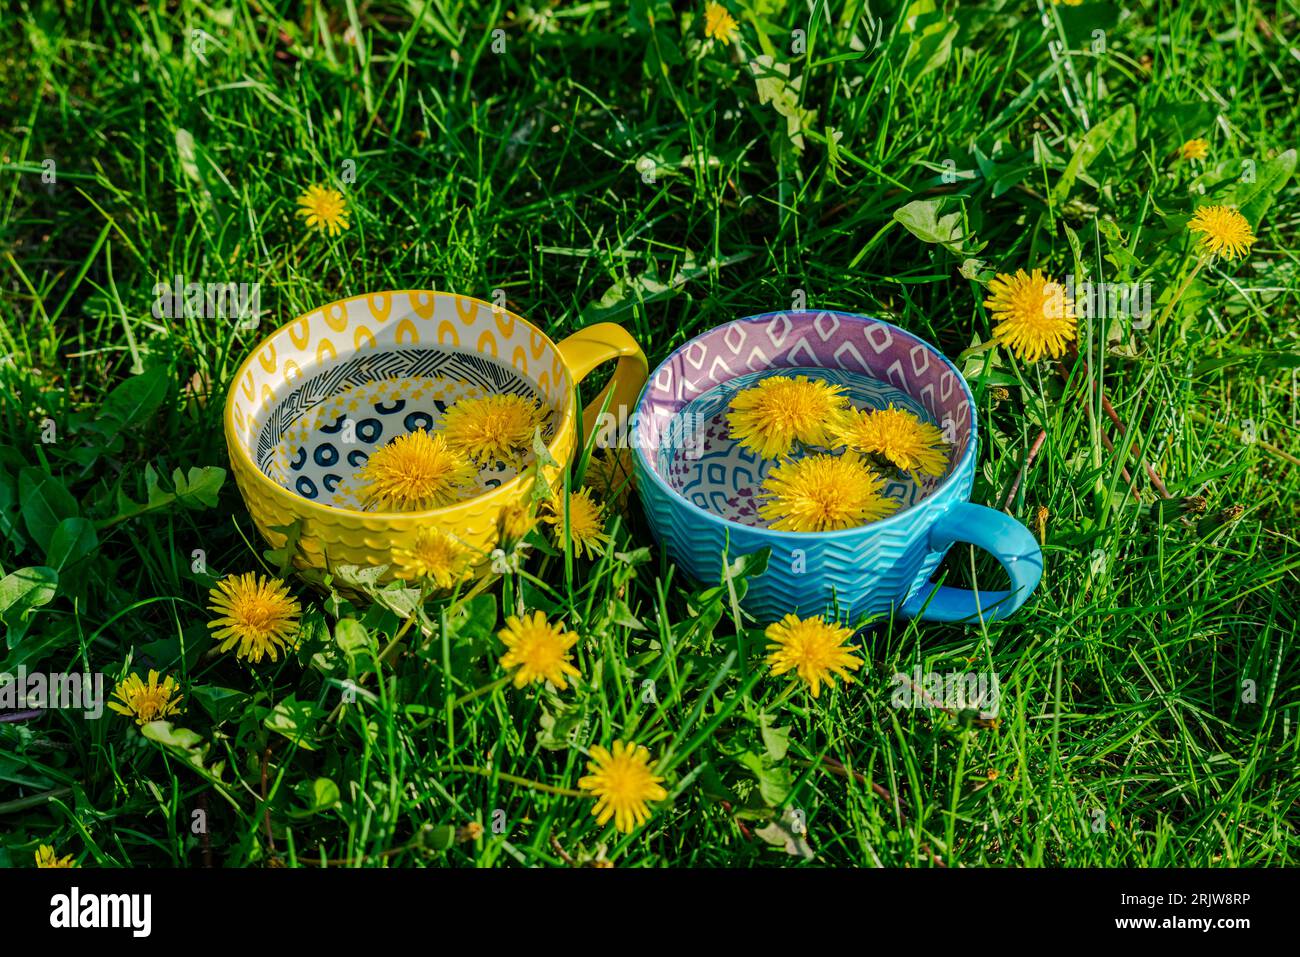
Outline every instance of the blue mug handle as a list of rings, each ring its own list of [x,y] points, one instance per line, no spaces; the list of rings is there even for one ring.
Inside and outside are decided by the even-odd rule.
[[[925,585],[902,605],[902,615],[929,621],[954,622],[976,619],[991,621],[1009,616],[1022,606],[1040,582],[1043,569],[1042,553],[1038,543],[1024,525],[1000,511],[967,502],[958,502],[945,512],[931,527],[928,534],[928,546],[931,551],[944,552],[955,543],[968,543],[986,550],[997,559],[1009,576],[1012,588],[1008,591],[974,591],[956,587]]]

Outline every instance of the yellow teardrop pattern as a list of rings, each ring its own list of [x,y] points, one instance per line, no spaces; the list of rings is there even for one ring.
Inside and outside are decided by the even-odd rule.
[[[498,358],[498,351],[497,342],[495,337],[491,330],[485,328],[480,336],[477,345],[478,352],[483,353],[490,353],[493,358]]]
[[[409,299],[410,305],[414,312],[422,318],[427,320],[432,318],[435,310],[436,302],[433,296],[427,293],[421,293],[415,292],[409,294]]]
[[[460,344],[458,332],[450,321],[445,320],[438,326],[437,337],[437,344],[442,345],[459,346]]]
[[[273,341],[269,341],[258,354],[259,361],[263,369],[268,373],[275,373],[277,366],[277,351]]]
[[[458,296],[456,296],[454,301],[456,310],[462,322],[466,325],[470,325],[474,323],[476,315],[478,311],[478,303],[473,300]]]
[[[364,326],[359,326],[354,335],[354,347],[357,351],[363,348],[376,348],[376,343],[375,338],[368,328]]]
[[[332,362],[336,360],[337,356],[337,352],[333,344],[330,339],[326,338],[321,340],[317,348],[316,356],[319,363]]]
[[[325,308],[324,317],[328,327],[337,332],[343,332],[349,327],[349,318],[346,305],[342,303],[333,303]]]
[[[380,326],[390,318],[392,305],[392,299],[390,293],[382,293],[367,296],[366,301],[371,316]]]
[[[395,332],[395,340],[396,344],[401,345],[405,341],[412,345],[418,345],[420,340],[418,329],[414,323],[408,318],[402,320],[397,326]]]
[[[515,324],[515,317],[510,313],[503,309],[493,307],[493,313],[497,328],[505,340],[509,340],[513,335]]]
[[[310,317],[305,315],[300,318],[291,324],[289,330],[291,339],[296,347],[300,349],[306,349],[310,341]]]

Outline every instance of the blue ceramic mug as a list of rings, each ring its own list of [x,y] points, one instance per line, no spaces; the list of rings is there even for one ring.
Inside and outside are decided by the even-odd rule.
[[[831,611],[850,617],[891,612],[934,621],[991,620],[1008,616],[1024,603],[1040,581],[1043,560],[1037,542],[1024,526],[1002,512],[969,502],[978,450],[976,413],[971,392],[958,370],[934,346],[880,319],[843,313],[806,311],[768,314],[737,320],[709,330],[676,350],[653,373],[640,397],[633,425],[637,487],[654,534],[674,562],[698,582],[719,583],[724,561],[770,546],[767,571],[751,579],[741,606],[761,621],[773,621],[790,612],[806,616]],[[896,513],[865,526],[820,533],[774,531],[758,516],[755,494],[773,462],[759,458],[731,441],[725,413],[735,392],[771,374],[803,375],[840,384],[856,408],[903,407],[943,429],[950,459],[944,475],[918,479],[899,474],[890,479],[885,493],[901,503]],[[959,542],[979,546],[997,558],[1011,580],[1009,591],[976,591],[932,584],[929,579],[949,548]]]

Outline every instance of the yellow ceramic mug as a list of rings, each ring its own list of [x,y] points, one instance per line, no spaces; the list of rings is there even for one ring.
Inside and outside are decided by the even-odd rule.
[[[538,400],[546,413],[542,436],[554,461],[566,466],[576,449],[576,385],[601,362],[618,359],[610,384],[584,411],[583,425],[589,435],[602,406],[625,422],[647,376],[647,362],[641,349],[623,328],[606,322],[579,331],[557,345],[544,333],[514,313],[474,298],[420,290],[383,292],[340,300],[296,318],[267,337],[238,369],[225,406],[225,433],[236,482],[260,533],[274,548],[284,545],[285,533],[274,530],[301,520],[298,560],[300,567],[320,569],[345,564],[374,566],[391,562],[394,548],[410,547],[419,528],[440,527],[483,555],[496,545],[498,516],[507,504],[526,502],[535,482],[531,472],[498,462],[480,472],[477,494],[450,506],[419,512],[368,511],[355,475],[371,452],[408,431],[437,428],[441,413],[457,400],[495,393],[518,394]],[[551,483],[559,471],[551,466],[542,472]]]

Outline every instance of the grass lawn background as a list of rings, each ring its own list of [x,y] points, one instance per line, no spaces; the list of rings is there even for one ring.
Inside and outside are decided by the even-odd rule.
[[[795,865],[808,856],[788,831],[804,820],[814,865],[1280,865],[1296,863],[1300,681],[1296,650],[1299,192],[1292,174],[1300,115],[1300,10],[1295,3],[872,4],[732,3],[740,28],[733,45],[704,40],[703,5],[650,2],[516,5],[415,1],[365,4],[17,3],[0,16],[0,572],[56,567],[43,591],[0,586],[0,670],[103,671],[110,680],[154,666],[182,681],[186,712],[150,738],[124,716],[56,712],[0,724],[0,865],[29,866],[40,843],[89,866],[321,864],[396,865]],[[861,680],[814,700],[764,672],[762,625],[738,618],[725,593],[683,580],[652,544],[636,505],[609,526],[618,544],[596,563],[542,555],[485,599],[429,606],[438,628],[375,665],[402,620],[385,607],[297,590],[306,607],[302,652],[272,667],[209,654],[207,589],[225,573],[275,570],[231,481],[169,502],[173,470],[227,465],[219,415],[233,369],[269,330],[329,300],[389,288],[433,288],[506,301],[556,339],[597,320],[625,324],[655,363],[696,333],[739,316],[799,306],[878,314],[956,354],[991,334],[981,281],[1021,267],[1094,280],[1152,283],[1152,316],[1084,319],[1070,387],[1052,361],[1025,366],[999,350],[966,364],[982,424],[974,501],[1008,509],[1043,540],[1045,580],[1022,612],[982,628],[886,621],[864,636]],[[633,835],[599,827],[576,789],[588,746],[633,738],[661,760],[671,798]],[[501,675],[496,628],[518,601],[578,630],[583,687],[560,694],[510,688],[456,702]],[[997,672],[1000,720],[890,707],[893,673]],[[187,282],[261,282],[261,328],[196,317],[155,320],[153,288],[179,274]],[[1238,204],[1260,237],[1247,258],[1210,264],[1175,298],[1195,261],[1184,222],[1198,202]],[[305,230],[294,201],[313,182],[344,191],[352,227],[334,240]],[[949,584],[999,585],[996,566],[960,547],[944,562]],[[1198,136],[1211,144],[1205,161],[1177,160],[1179,146]],[[1155,467],[1173,501],[1161,505],[1138,455]],[[1138,448],[1128,456],[1099,388]],[[144,374],[165,388],[109,393]],[[348,680],[363,691],[331,720]],[[1040,430],[1046,438],[1016,484]]]

